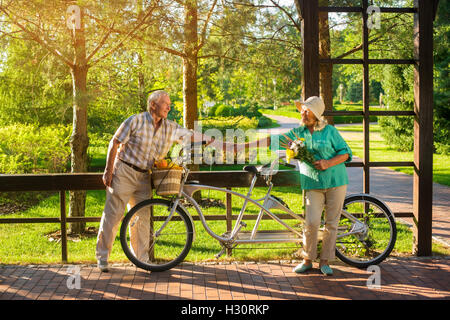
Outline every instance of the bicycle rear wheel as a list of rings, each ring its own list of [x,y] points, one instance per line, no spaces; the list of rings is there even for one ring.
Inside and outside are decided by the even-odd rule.
[[[158,272],[170,269],[182,262],[191,248],[193,239],[193,225],[188,215],[181,207],[177,207],[171,219],[168,220],[172,205],[172,202],[164,199],[150,199],[141,202],[131,209],[125,217],[121,225],[120,236],[122,248],[129,260],[138,267],[150,271]],[[136,243],[145,244],[144,250],[133,250],[133,244],[138,247]]]
[[[371,265],[377,264],[384,260],[391,252],[395,245],[397,233],[396,225],[394,217],[391,212],[383,202],[372,196],[366,195],[355,195],[346,197],[343,209],[359,220],[356,224],[342,214],[338,228],[338,232],[336,246],[336,255],[339,259],[348,264],[360,268],[365,268]]]

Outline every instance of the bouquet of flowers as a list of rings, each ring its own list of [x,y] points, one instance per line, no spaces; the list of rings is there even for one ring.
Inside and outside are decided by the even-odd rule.
[[[283,134],[283,136],[288,140],[284,141],[281,141],[281,146],[286,149],[286,162],[289,163],[291,159],[297,159],[303,162],[307,162],[312,165],[314,163],[315,159],[313,155],[306,147],[305,142],[304,144],[305,139],[296,136],[297,140],[293,140]]]

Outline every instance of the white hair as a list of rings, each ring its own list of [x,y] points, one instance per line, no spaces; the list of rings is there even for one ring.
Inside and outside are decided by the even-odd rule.
[[[328,123],[326,119],[322,116],[321,119],[319,119],[317,120],[315,125],[314,128],[315,131],[319,131],[323,129]]]
[[[148,112],[151,112],[150,106],[151,108],[151,103],[153,102],[157,103],[163,96],[169,96],[169,95],[166,91],[162,90],[156,90],[149,95],[147,102],[147,108]]]

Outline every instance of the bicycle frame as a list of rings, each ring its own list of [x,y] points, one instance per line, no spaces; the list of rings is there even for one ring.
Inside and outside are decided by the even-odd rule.
[[[297,242],[302,238],[302,234],[287,224],[273,213],[265,206],[268,202],[267,200],[270,195],[270,190],[264,198],[254,200],[249,197],[234,191],[221,188],[204,185],[185,185],[184,189],[182,193],[187,200],[192,203],[197,212],[204,227],[208,234],[221,242],[226,243],[232,242],[237,244],[242,243],[280,242]],[[238,216],[233,229],[229,237],[220,236],[213,232],[208,225],[201,209],[197,202],[193,199],[192,194],[199,190],[212,190],[227,193],[244,199],[244,204]],[[265,212],[267,214],[273,219],[290,231],[299,237],[295,239],[267,239],[265,240],[256,238],[256,233],[258,229],[260,221]],[[242,240],[236,239],[237,233],[241,230],[240,225],[248,203],[251,203],[257,206],[260,210],[257,218],[257,222],[254,227],[250,239],[246,240]],[[282,210],[299,220],[303,222],[303,219],[289,209],[280,204]],[[258,201],[264,200],[262,206]]]
[[[303,238],[303,233],[291,227],[270,210],[273,208],[280,209],[299,221],[304,222],[304,218],[294,212],[281,203],[270,194],[273,186],[271,179],[275,164],[283,157],[280,157],[271,163],[267,180],[268,184],[268,189],[266,195],[259,199],[252,199],[251,196],[258,177],[254,175],[247,195],[223,188],[206,185],[196,184],[186,184],[190,170],[184,167],[185,173],[180,186],[180,190],[172,205],[171,211],[168,217],[161,227],[156,233],[157,236],[171,219],[177,207],[181,207],[188,215],[192,222],[194,221],[190,213],[180,204],[180,200],[184,198],[191,203],[196,210],[202,224],[208,234],[223,244],[228,245],[236,244],[265,243],[296,242],[301,242]],[[201,207],[192,196],[195,192],[201,190],[211,190],[221,192],[242,198],[244,202],[233,228],[228,237],[218,235],[209,227],[207,223]],[[258,238],[257,234],[260,223],[264,214],[266,214],[286,229],[290,236],[280,237],[274,237]],[[247,239],[239,239],[238,234],[241,229],[245,225],[242,221],[246,208],[249,203],[256,205],[260,210],[255,223],[250,235]],[[366,226],[351,214],[342,209],[342,215],[349,219],[354,225],[350,232],[338,234],[338,238],[344,237],[356,233],[360,234],[366,232]],[[319,231],[319,239],[322,238],[321,231]]]

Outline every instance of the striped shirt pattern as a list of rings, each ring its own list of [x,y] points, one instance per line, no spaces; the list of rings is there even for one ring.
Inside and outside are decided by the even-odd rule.
[[[156,132],[153,123],[151,114],[148,112],[144,112],[132,116],[125,120],[118,129],[113,137],[121,143],[118,158],[145,170],[149,170],[152,166],[154,161],[162,159],[166,156],[174,142],[181,142],[186,135],[191,134],[191,131],[183,127],[172,121],[165,119],[161,119],[162,123]]]

